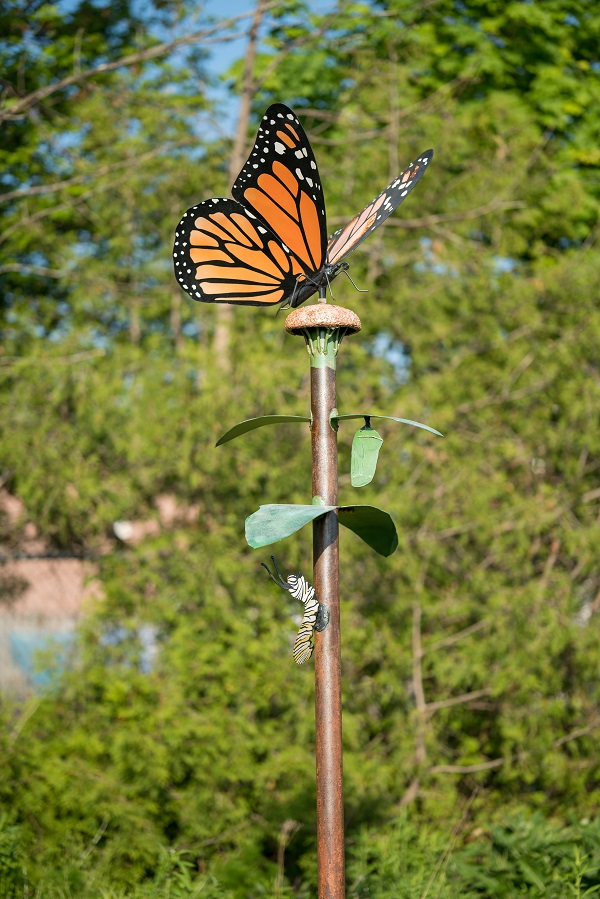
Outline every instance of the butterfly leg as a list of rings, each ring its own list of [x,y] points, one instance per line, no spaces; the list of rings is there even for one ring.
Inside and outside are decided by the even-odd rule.
[[[355,289],[359,292],[368,292],[368,289],[360,289],[353,280],[349,274],[348,271],[349,266],[346,264],[341,264],[346,266],[340,269],[348,278],[351,282]]]

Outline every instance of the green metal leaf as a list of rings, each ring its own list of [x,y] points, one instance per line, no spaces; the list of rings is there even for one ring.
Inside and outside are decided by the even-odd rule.
[[[259,548],[273,543],[285,538],[298,530],[306,524],[329,511],[335,510],[336,506],[316,505],[282,504],[268,504],[260,506],[258,510],[247,518],[245,524],[245,531],[248,544],[253,548]]]
[[[390,514],[373,506],[360,505],[356,506],[338,506],[339,523],[350,529],[380,555],[385,556],[391,555],[398,548],[398,539],[395,526]]]
[[[351,454],[351,484],[355,487],[361,487],[370,483],[375,475],[379,451],[383,441],[378,432],[366,425],[357,431],[353,440]]]
[[[243,421],[233,427],[220,437],[215,446],[219,446],[255,429],[269,425],[279,424],[283,423],[310,422],[310,417],[306,416],[280,415],[267,415]]]
[[[331,511],[338,509],[340,523],[354,532],[379,554],[387,556],[394,552],[398,545],[397,533],[393,521],[388,513],[371,506],[342,506],[279,504],[262,505],[261,507],[246,519],[245,527],[247,543],[253,548],[259,548],[276,542],[292,534],[311,521]]]
[[[338,421],[366,418],[381,418],[407,424],[416,427],[426,430],[441,437],[445,436],[435,429],[422,423],[416,421],[384,415],[368,413],[350,413],[352,414],[336,415],[331,415],[331,421]]]

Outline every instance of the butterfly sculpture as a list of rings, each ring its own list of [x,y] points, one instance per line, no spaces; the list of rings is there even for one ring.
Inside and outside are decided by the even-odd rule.
[[[434,154],[432,150],[425,151],[351,221],[328,240],[324,199],[316,161],[307,137],[295,113],[284,104],[274,104],[268,108],[262,120],[253,149],[232,188],[234,199],[216,198],[206,200],[187,210],[177,227],[174,251],[175,275],[180,285],[194,300],[258,306],[281,304],[287,307],[297,307],[316,292],[323,298],[328,285],[339,272],[347,269],[346,256],[393,212],[421,178]]]

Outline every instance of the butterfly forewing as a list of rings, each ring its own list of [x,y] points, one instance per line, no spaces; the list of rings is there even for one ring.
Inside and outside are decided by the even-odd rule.
[[[316,161],[307,137],[296,115],[284,104],[273,104],[267,111],[262,120],[253,149],[232,189],[233,196],[271,228],[297,261],[304,275],[316,281],[325,261],[327,235],[324,199]]]
[[[174,259],[176,277],[181,286],[195,299],[205,302],[222,302],[247,305],[272,305],[280,303],[294,291],[299,266],[268,228],[234,200],[218,198],[205,201],[189,209],[182,218],[176,231]]]
[[[373,230],[386,220],[410,192],[423,175],[433,155],[433,150],[427,150],[419,156],[415,162],[410,164],[398,177],[342,229],[334,233],[329,242],[327,250],[327,264],[333,267],[340,262],[362,242]]]

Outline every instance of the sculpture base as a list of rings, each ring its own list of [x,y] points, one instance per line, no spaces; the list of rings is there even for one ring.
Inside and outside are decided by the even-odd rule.
[[[317,303],[312,305],[300,307],[290,312],[285,321],[285,330],[292,334],[305,335],[306,330],[311,328],[330,329],[344,329],[345,334],[352,334],[361,330],[361,323],[359,317],[351,310],[328,303]]]

